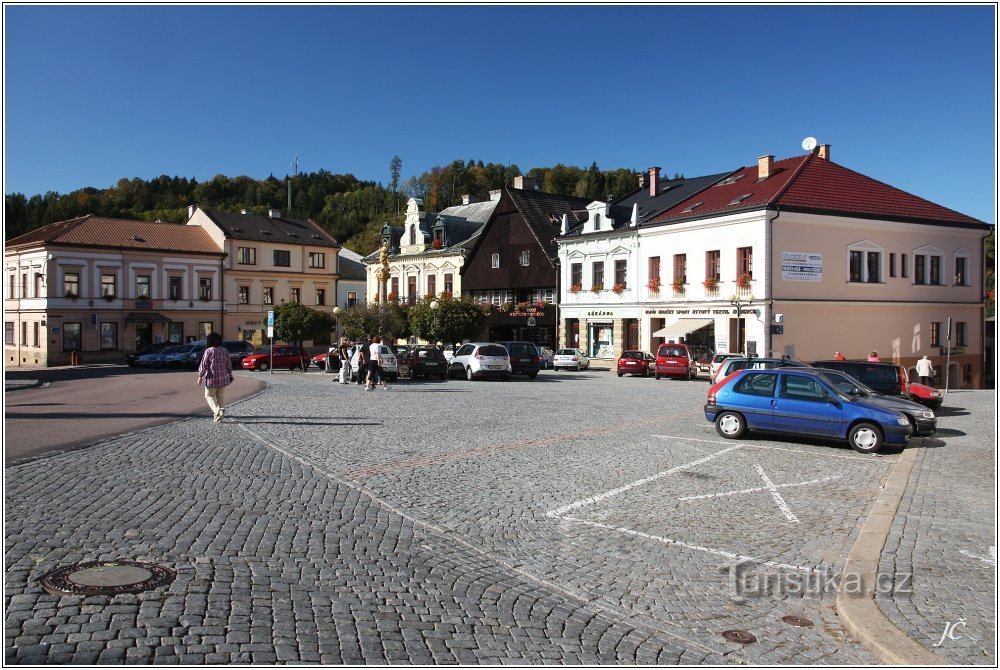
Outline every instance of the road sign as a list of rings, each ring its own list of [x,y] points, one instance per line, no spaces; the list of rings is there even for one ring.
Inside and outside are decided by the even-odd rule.
[[[269,327],[273,327],[274,325],[274,310],[269,310],[267,313],[267,326]]]

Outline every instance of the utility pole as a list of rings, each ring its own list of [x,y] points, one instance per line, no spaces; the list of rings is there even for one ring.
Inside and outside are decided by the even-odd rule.
[[[287,204],[288,216],[291,216],[292,204],[292,178],[290,177],[288,181],[288,190],[287,197],[288,201]],[[298,173],[299,161],[296,153],[293,161],[290,165],[294,168],[294,176],[297,177]]]

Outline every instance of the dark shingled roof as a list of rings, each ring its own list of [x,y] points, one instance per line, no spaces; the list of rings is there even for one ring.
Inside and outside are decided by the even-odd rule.
[[[205,230],[199,227],[180,224],[131,220],[86,215],[81,217],[53,223],[7,241],[4,246],[8,248],[44,244],[112,248],[138,250],[207,254],[223,256],[223,252]]]
[[[686,199],[728,176],[729,172],[716,174],[691,178],[668,179],[659,181],[659,191],[657,196],[650,197],[648,187],[635,191],[613,202],[614,206],[626,208],[628,212],[626,220],[630,218],[633,205],[637,203],[639,207],[639,224],[650,220],[659,214],[673,207],[678,203]]]
[[[339,254],[338,275],[340,279],[349,280],[366,280],[366,272],[361,255],[345,247],[341,247]]]
[[[562,214],[568,214],[571,227],[586,215],[586,207],[592,200],[572,196],[544,193],[539,191],[508,188],[504,189],[551,262],[557,258],[557,248],[554,240],[560,234]]]
[[[337,241],[313,221],[269,217],[253,213],[244,214],[202,209],[204,213],[224,231],[227,237],[231,239],[336,248],[340,246]]]

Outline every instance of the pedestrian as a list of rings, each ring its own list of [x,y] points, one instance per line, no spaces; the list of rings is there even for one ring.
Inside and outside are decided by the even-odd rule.
[[[919,379],[919,383],[928,386],[933,386],[933,380],[934,370],[933,363],[925,353],[922,358],[918,360],[915,367]]]
[[[846,360],[846,359],[841,352],[837,351],[836,351],[834,355],[834,360],[841,361]]]
[[[870,362],[880,362],[880,360],[878,356],[876,351],[871,351],[869,354],[867,361]]]
[[[376,385],[381,385],[386,389],[388,389],[384,382],[381,365],[382,361],[381,351],[382,345],[382,336],[376,335],[369,346],[369,359],[368,363],[369,371],[369,376],[366,390],[374,390]]]
[[[337,355],[340,361],[339,384],[348,384],[351,376],[350,351],[350,344],[347,336],[342,336],[338,344]]]
[[[368,368],[368,364],[370,353],[370,345],[372,336],[368,335],[366,339],[357,345],[358,349],[358,363],[356,373],[356,383],[360,385],[364,384],[367,389]]]
[[[198,369],[198,386],[204,383],[206,400],[213,413],[213,422],[221,422],[225,413],[224,388],[233,382],[233,369],[228,349],[221,346],[222,338],[220,334],[213,332],[207,336],[207,346],[202,356]]]

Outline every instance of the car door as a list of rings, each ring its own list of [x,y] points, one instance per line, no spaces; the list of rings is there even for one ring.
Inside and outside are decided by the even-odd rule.
[[[774,427],[773,414],[773,404],[777,378],[776,374],[764,371],[758,372],[746,372],[732,383],[730,397],[724,397],[719,403],[727,409],[737,410],[745,417],[748,428],[755,429],[770,430]]]
[[[452,359],[450,369],[458,373],[464,373],[467,361],[465,361],[474,349],[474,345],[466,344],[460,347],[455,353]]]
[[[774,426],[776,430],[824,436],[839,436],[843,415],[842,402],[814,376],[783,372],[780,376],[777,395],[773,401],[774,410],[773,415]]]

